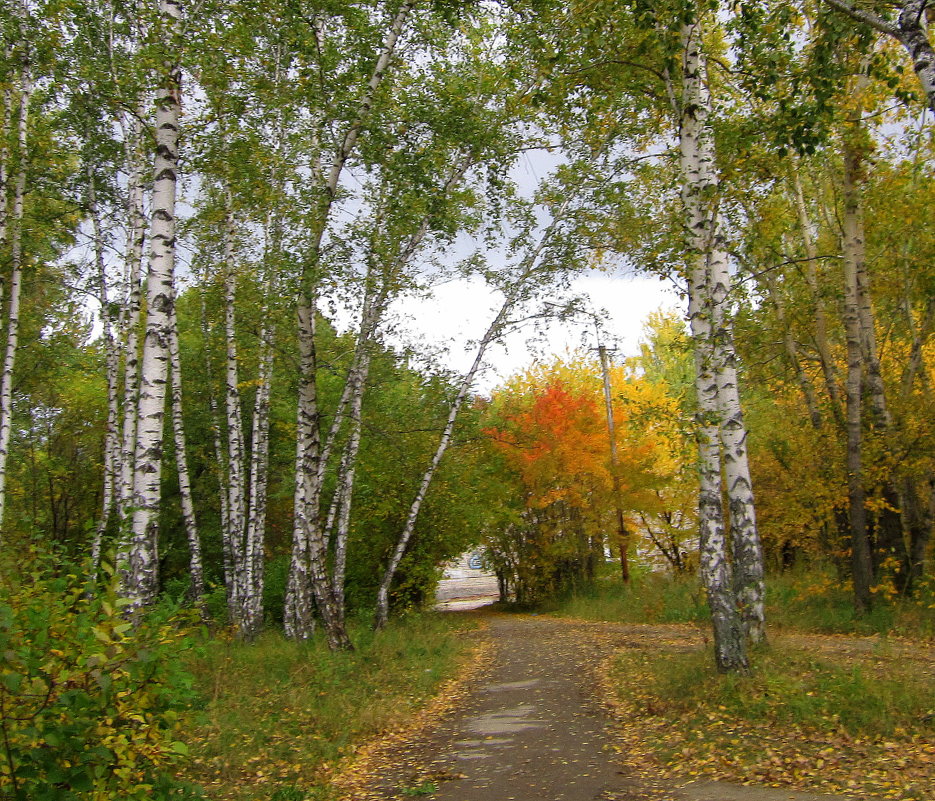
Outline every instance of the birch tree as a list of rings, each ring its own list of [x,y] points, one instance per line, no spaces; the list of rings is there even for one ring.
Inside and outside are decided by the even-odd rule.
[[[134,611],[153,602],[158,586],[158,514],[161,498],[161,477],[164,417],[169,358],[168,347],[171,328],[171,313],[174,300],[174,271],[176,228],[175,210],[178,162],[181,74],[179,64],[174,59],[165,63],[155,101],[156,144],[153,177],[152,220],[150,234],[149,270],[147,278],[146,328],[142,352],[133,481],[133,515],[129,532],[128,562],[118,565],[123,593],[131,601]],[[177,0],[159,0],[159,11],[167,53],[175,57],[174,48],[180,44],[182,16]]]
[[[33,78],[30,65],[29,47],[26,41],[20,41],[18,58],[20,62],[16,77],[16,87],[18,95],[18,117],[16,123],[17,163],[14,175],[12,205],[9,223],[9,254],[11,267],[8,302],[6,312],[6,339],[0,384],[0,532],[2,532],[5,507],[7,464],[11,430],[13,397],[12,392],[14,365],[18,346],[20,307],[24,268],[23,231],[29,160],[27,145],[30,104],[33,87]],[[20,22],[25,23],[25,8]],[[7,188],[3,185],[4,194]]]
[[[689,290],[689,315],[695,351],[699,452],[699,523],[702,572],[713,622],[716,662],[720,671],[746,671],[747,660],[725,535],[721,499],[721,456],[719,440],[724,410],[720,392],[728,381],[722,375],[726,366],[717,346],[718,328],[725,325],[723,309],[716,308],[723,300],[724,286],[714,286],[723,281],[726,268],[716,201],[717,183],[713,147],[708,120],[710,101],[706,86],[705,65],[700,21],[682,26],[683,52],[680,145],[680,157],[685,227],[690,257]],[[741,570],[736,563],[732,570]]]
[[[906,0],[896,4],[895,20],[877,13],[875,9],[866,7],[860,3],[847,0],[821,0],[826,4],[856,21],[896,40],[905,48],[924,94],[927,107],[935,113],[935,51],[930,40],[928,29],[933,13],[929,0]]]

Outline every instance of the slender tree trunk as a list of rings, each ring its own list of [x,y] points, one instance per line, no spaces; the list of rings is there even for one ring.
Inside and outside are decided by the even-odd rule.
[[[935,50],[928,38],[927,25],[927,9],[932,9],[929,0],[910,0],[904,3],[899,18],[899,33],[897,37],[908,53],[912,61],[914,70],[924,91],[929,109],[935,114]]]
[[[326,556],[320,518],[320,484],[317,479],[320,454],[319,414],[316,380],[315,325],[315,306],[313,293],[304,293],[299,308],[300,389],[297,428],[297,477],[291,609],[287,604],[287,635],[306,640],[313,632],[313,598],[324,627],[329,647],[335,650],[352,648],[342,623],[342,617],[336,607],[333,586],[327,571]]]
[[[845,163],[843,185],[844,214],[843,223],[844,276],[844,319],[847,350],[847,372],[846,391],[848,498],[851,535],[852,565],[855,607],[860,614],[866,612],[871,604],[870,588],[873,582],[871,555],[867,528],[862,463],[862,409],[863,353],[859,305],[858,266],[861,250],[859,243],[861,235],[858,223],[860,204],[858,184],[860,155],[854,148],[845,148]]]
[[[796,173],[793,180],[794,198],[796,210],[805,246],[807,260],[805,270],[805,277],[812,295],[815,326],[815,341],[826,389],[834,418],[843,430],[845,424],[842,408],[842,403],[834,360],[828,338],[828,324],[818,280],[818,269],[817,234],[815,226],[809,216],[800,179]]]
[[[720,454],[716,422],[719,418],[713,347],[710,277],[707,255],[711,241],[709,213],[705,208],[704,191],[708,182],[710,170],[702,161],[711,156],[701,146],[708,117],[708,102],[704,86],[704,64],[700,46],[700,31],[695,24],[682,29],[683,67],[682,116],[680,135],[680,161],[682,176],[682,196],[691,267],[689,277],[689,314],[695,353],[695,385],[698,407],[697,429],[699,452],[699,515],[701,570],[712,615],[716,663],[720,671],[747,670],[747,662],[741,626],[735,603],[723,521]]]
[[[118,393],[119,355],[114,336],[114,321],[108,294],[108,283],[106,271],[104,234],[97,200],[92,167],[90,161],[85,164],[88,184],[88,203],[93,232],[95,269],[99,303],[101,307],[100,316],[105,354],[107,393],[107,411],[104,446],[102,502],[101,514],[92,541],[91,553],[93,569],[96,573],[100,561],[103,539],[112,515],[117,487],[121,474],[119,433],[118,429],[119,401]]]
[[[798,347],[793,336],[792,329],[785,312],[785,306],[773,275],[768,272],[764,279],[768,294],[776,313],[776,317],[782,332],[785,351],[796,377],[813,428],[820,431],[822,427],[822,419],[815,392],[811,382],[806,374],[799,357]]]
[[[827,4],[863,23],[894,38],[904,46],[912,61],[913,67],[925,95],[928,108],[935,113],[935,50],[928,38],[927,27],[927,9],[931,8],[929,0],[904,0],[896,24],[889,22],[868,9],[858,6],[851,0],[824,0]]]
[[[23,274],[23,246],[22,233],[24,214],[28,164],[27,141],[30,105],[33,83],[28,70],[24,68],[21,76],[19,90],[20,97],[17,141],[18,145],[19,161],[15,180],[10,237],[10,251],[11,271],[9,301],[7,315],[7,330],[6,345],[0,381],[0,543],[4,527],[6,471],[12,424],[12,387],[14,364],[18,346],[20,303]]]
[[[865,371],[867,394],[871,412],[872,430],[882,442],[887,453],[892,449],[892,424],[877,346],[869,273],[865,257],[863,215],[859,187],[855,182],[857,201],[855,219],[850,223],[854,233],[851,248],[855,261],[862,354]],[[910,574],[910,558],[903,535],[903,523],[901,512],[906,505],[899,482],[887,479],[879,488],[884,504],[876,515],[877,538],[875,558],[880,570],[891,559],[895,559],[895,580],[900,589],[904,589]]]
[[[435,453],[423,477],[378,588],[374,625],[375,630],[382,629],[388,621],[389,609],[389,592],[394,576],[414,530],[416,521],[429,486],[448,447],[457,417],[490,344],[502,335],[508,316],[518,302],[538,267],[540,258],[558,230],[573,199],[572,195],[568,194],[553,215],[552,221],[543,233],[537,245],[530,250],[519,265],[518,276],[512,285],[506,289],[503,303],[479,343],[473,364],[462,380]]]
[[[260,332],[261,343],[256,395],[254,405],[250,470],[250,488],[246,540],[247,578],[248,591],[244,617],[245,633],[252,638],[261,631],[263,623],[263,600],[265,557],[264,543],[266,522],[269,452],[269,430],[270,400],[273,364],[272,330],[266,319]]]
[[[182,376],[177,317],[173,303],[170,315],[169,349],[170,363],[172,420],[182,515],[189,545],[190,561],[190,598],[200,605],[205,595],[201,546],[191,489],[183,415],[183,401]]]
[[[236,300],[237,274],[234,243],[235,225],[230,192],[226,191],[226,205],[224,229],[225,291],[225,402],[227,445],[227,527],[223,535],[227,540],[226,547],[231,555],[232,573],[228,576],[227,592],[229,615],[239,637],[247,637],[245,611],[249,601],[246,531],[247,499],[246,476],[246,460],[236,332]]]
[[[335,539],[333,576],[336,605],[343,616],[344,604],[344,588],[348,538],[355,472],[361,437],[362,421],[362,399],[369,371],[371,353],[367,342],[361,355],[361,359],[356,371],[355,384],[350,407],[350,429],[344,455],[340,478],[339,501],[337,513],[337,526]]]
[[[629,534],[626,527],[622,503],[617,449],[609,370],[609,362],[606,348],[599,344],[598,349],[601,367],[611,463],[612,482],[617,530],[617,545],[619,553],[621,569],[621,577],[624,584],[628,584],[630,580],[629,566],[627,557]]]
[[[925,558],[935,519],[935,474],[930,471],[923,481],[917,481],[911,477],[904,477],[901,495],[903,502],[904,520],[909,543],[909,574],[904,592],[911,594],[923,575]],[[924,368],[923,349],[930,336],[935,316],[935,296],[929,296],[917,326],[907,297],[904,301],[904,310],[912,338],[910,356],[902,376],[902,391],[905,398],[910,396],[917,381],[924,397],[931,397],[931,383]],[[922,491],[929,496],[930,502],[926,504],[921,496]]]
[[[177,64],[167,65],[156,100],[156,146],[150,241],[149,272],[147,279],[147,317],[142,360],[133,491],[134,501],[129,565],[122,566],[123,594],[130,599],[133,611],[153,603],[158,587],[158,516],[161,500],[161,476],[170,322],[174,293],[174,268],[176,228],[175,213],[178,155],[181,71]],[[180,8],[176,0],[160,0],[159,11],[166,25],[166,36],[173,38],[181,33]]]
[[[139,333],[141,314],[141,267],[146,235],[146,220],[144,212],[144,170],[140,150],[143,131],[141,119],[133,116],[131,123],[122,122],[128,173],[127,214],[128,227],[125,272],[127,280],[123,344],[124,362],[123,417],[121,443],[121,466],[118,511],[123,530],[132,516],[139,390]],[[129,552],[122,552],[117,555],[117,564],[129,561]]]
[[[210,331],[208,322],[207,307],[204,291],[202,291],[200,301],[202,339],[204,352],[204,365],[212,433],[212,440],[217,473],[219,508],[222,537],[222,552],[225,586],[229,588],[233,583],[233,555],[230,550],[231,542],[227,534],[229,527],[229,520],[227,482],[227,470],[225,452],[222,442],[221,425],[215,388],[214,371],[210,354],[211,350]]]
[[[309,247],[310,263],[304,266],[297,310],[300,351],[300,370],[297,435],[296,482],[293,554],[286,603],[286,635],[302,638],[311,637],[312,627],[311,595],[313,595],[323,622],[329,646],[333,649],[349,649],[351,645],[335,602],[334,587],[327,571],[319,505],[321,492],[318,469],[323,469],[316,382],[315,343],[316,282],[321,246],[342,173],[355,148],[364,124],[371,114],[374,97],[383,80],[414,5],[413,0],[406,0],[398,10],[385,34],[377,59],[353,121],[346,130],[332,161],[327,178],[323,183],[324,197]],[[319,180],[321,172],[316,168],[312,179]],[[319,28],[315,34],[321,38],[324,32]],[[310,593],[306,585],[309,580],[312,584]],[[304,472],[311,467],[312,473]]]
[[[13,96],[12,87],[7,86],[3,94],[3,120],[0,126],[0,252],[5,252],[8,244],[8,232],[9,198],[8,189],[10,152],[9,143],[11,138],[13,119]],[[12,63],[12,50],[7,46],[6,51],[6,63]],[[2,305],[4,290],[4,281],[0,277],[0,305]]]
[[[447,420],[434,455],[421,481],[408,513],[406,520],[382,577],[378,590],[374,627],[378,630],[383,628],[388,621],[389,609],[389,592],[392,582],[415,528],[415,524],[430,484],[449,445],[460,409],[467,398],[477,372],[482,364],[487,348],[501,335],[504,323],[516,300],[516,288],[508,292],[502,306],[480,341],[472,366],[462,379],[456,396],[450,408]]]
[[[245,635],[253,639],[262,629],[264,616],[263,597],[265,574],[265,538],[268,478],[270,402],[273,362],[273,328],[270,318],[270,299],[273,293],[273,283],[270,277],[271,269],[266,265],[266,277],[261,288],[263,299],[261,307],[262,321],[259,334],[259,363],[251,435],[251,448],[245,546],[247,591],[243,614]],[[279,236],[274,236],[273,250],[278,254]]]

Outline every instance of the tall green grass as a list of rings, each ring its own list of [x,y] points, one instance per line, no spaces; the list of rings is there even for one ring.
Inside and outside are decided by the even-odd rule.
[[[362,740],[407,718],[431,696],[441,681],[453,675],[470,642],[461,634],[469,624],[457,616],[413,615],[394,622],[377,636],[363,624],[351,626],[356,651],[331,654],[320,640],[305,644],[288,641],[270,632],[254,643],[212,642],[191,666],[203,701],[203,709],[190,736],[192,762],[186,778],[203,786],[210,799],[277,799],[287,801],[329,797],[327,769]]]
[[[935,638],[935,591],[932,584],[922,584],[913,598],[892,598],[878,597],[869,613],[860,616],[855,612],[849,587],[836,579],[830,571],[813,568],[768,576],[766,583],[767,622],[770,627],[818,633],[836,633],[866,635],[889,634],[926,638]],[[539,611],[581,619],[635,623],[707,623],[709,615],[703,589],[695,575],[672,576],[652,573],[636,573],[628,586],[623,584],[616,574],[600,577],[591,585],[542,607]]]
[[[817,657],[801,649],[779,646],[758,653],[748,676],[717,674],[709,651],[659,654],[642,659],[637,671],[644,682],[641,691],[656,699],[656,708],[679,720],[710,720],[712,711],[720,718],[746,721],[757,724],[774,723],[780,726],[794,724],[829,733],[843,731],[855,736],[873,737],[890,736],[899,731],[935,731],[935,722],[931,714],[935,706],[935,686],[918,666],[887,665],[887,675],[874,675],[872,667],[832,657]],[[630,657],[624,655],[618,667],[622,686],[634,672]]]
[[[637,623],[686,623],[707,620],[707,607],[701,588],[692,577],[672,577],[656,574],[635,576],[630,585],[624,585],[617,576],[601,577],[588,587],[583,588],[559,601],[549,610],[559,615],[591,620],[615,621]]]

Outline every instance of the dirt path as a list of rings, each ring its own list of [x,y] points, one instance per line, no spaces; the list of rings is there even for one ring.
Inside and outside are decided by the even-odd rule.
[[[370,777],[369,799],[402,799],[422,796],[440,801],[636,801],[644,799],[683,801],[817,801],[831,797],[781,790],[740,787],[711,782],[680,788],[666,787],[641,778],[615,746],[611,723],[597,700],[595,670],[616,647],[639,647],[650,638],[657,649],[661,641],[674,650],[696,647],[698,634],[688,627],[653,627],[569,622],[540,617],[490,615],[486,636],[492,640],[493,652],[489,667],[473,680],[459,706],[429,729],[398,745],[380,759],[379,773]]]

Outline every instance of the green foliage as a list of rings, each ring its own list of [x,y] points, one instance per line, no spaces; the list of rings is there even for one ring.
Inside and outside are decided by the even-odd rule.
[[[414,786],[401,788],[400,791],[404,796],[416,797],[427,796],[434,793],[438,790],[438,786],[435,782],[427,781]]]
[[[912,598],[876,597],[872,610],[859,616],[854,609],[851,590],[847,582],[841,580],[829,569],[813,566],[809,570],[799,569],[775,576],[769,583],[767,597],[767,616],[773,625],[783,628],[830,634],[893,635],[931,637],[935,636],[935,588],[930,580],[921,584]]]
[[[0,722],[5,746],[0,757],[0,797],[56,801],[114,798],[131,799],[180,798],[188,791],[169,776],[188,755],[180,716],[192,700],[191,679],[178,658],[189,643],[184,617],[168,608],[134,624],[126,619],[123,601],[114,596],[115,581],[97,594],[75,573],[53,576],[36,569],[21,578],[8,573],[0,579]]]
[[[554,610],[558,615],[591,620],[614,621],[638,623],[702,623],[710,620],[710,614],[697,576],[680,575],[675,577],[654,573],[641,574],[634,571],[629,585],[622,584],[618,571],[611,575],[603,576],[589,586],[566,596]]]

